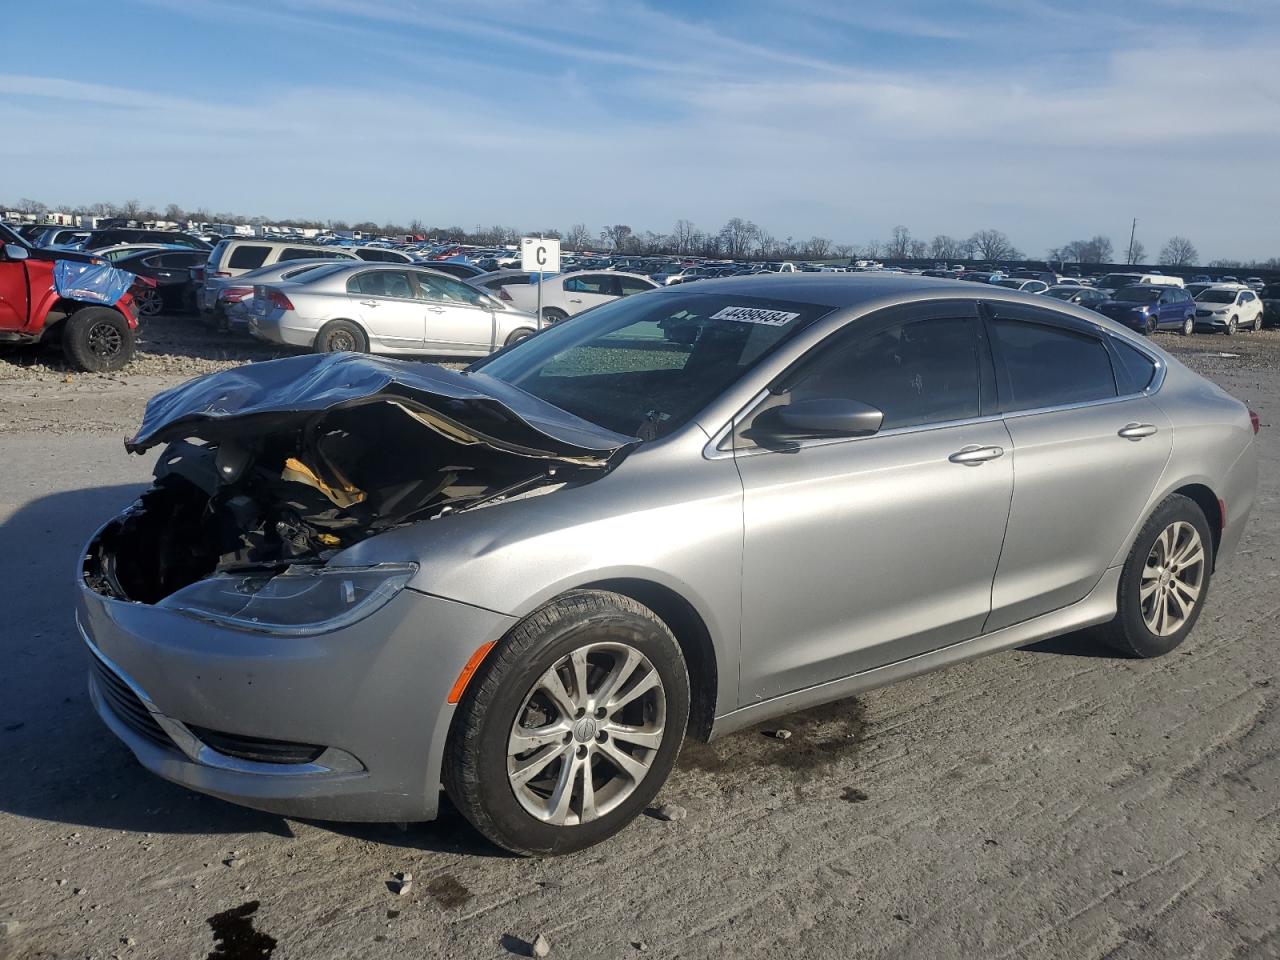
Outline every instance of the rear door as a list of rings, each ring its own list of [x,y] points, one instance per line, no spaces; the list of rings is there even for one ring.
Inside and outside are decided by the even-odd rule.
[[[1172,424],[1145,392],[1157,369],[1150,356],[1083,320],[1019,305],[991,304],[987,325],[995,358],[1001,408],[1012,443],[1014,487],[1007,530],[992,593],[992,609],[985,630],[992,631],[1069,605],[1084,598],[1100,579],[1134,529],[1145,519],[1141,514],[1161,475],[1172,450]]]
[[[449,353],[490,353],[494,346],[495,332],[493,311],[485,304],[484,295],[480,290],[453,278],[425,271],[411,271],[416,279],[420,310],[424,316],[424,338],[426,349]]]
[[[348,279],[347,289],[356,312],[370,340],[388,351],[420,351],[424,345],[424,325],[421,306],[415,295],[415,289],[408,271],[372,269],[356,274]]]
[[[617,298],[622,295],[616,275],[597,273],[573,274],[564,279],[562,285],[564,296],[564,308],[568,314],[572,315]]]

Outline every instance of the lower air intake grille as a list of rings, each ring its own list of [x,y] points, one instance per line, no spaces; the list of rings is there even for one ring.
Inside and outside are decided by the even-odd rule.
[[[172,748],[174,744],[129,686],[97,657],[91,657],[91,672],[102,698],[112,713],[136,733],[158,745]]]
[[[323,746],[250,737],[216,731],[188,724],[188,728],[206,745],[219,753],[239,759],[263,763],[288,764],[303,764],[315,761],[325,750]]]

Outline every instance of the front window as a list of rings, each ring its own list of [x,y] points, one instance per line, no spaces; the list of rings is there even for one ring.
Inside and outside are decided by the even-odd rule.
[[[1236,299],[1236,295],[1235,291],[1208,289],[1201,292],[1196,298],[1197,301],[1204,303],[1233,304]]]
[[[832,310],[830,306],[734,295],[689,293],[679,296],[621,298],[550,328],[509,350],[471,366],[471,371],[501,380],[582,418],[629,436],[654,439],[677,430],[796,332]]]
[[[1159,299],[1161,291],[1142,286],[1131,286],[1118,290],[1114,295],[1114,299],[1118,301],[1144,303],[1152,303]]]

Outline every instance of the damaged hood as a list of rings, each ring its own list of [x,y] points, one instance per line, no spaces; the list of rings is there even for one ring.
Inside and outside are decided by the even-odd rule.
[[[383,359],[361,354],[341,353],[299,356],[251,364],[196,379],[160,393],[149,401],[139,431],[124,444],[130,453],[140,453],[160,444],[192,437],[212,442],[249,440],[255,436],[306,428],[331,411],[372,403],[390,403],[442,435],[463,444],[476,443],[513,454],[591,466],[606,466],[615,455],[639,442],[586,421],[507,384],[484,375],[458,372],[427,363]]]

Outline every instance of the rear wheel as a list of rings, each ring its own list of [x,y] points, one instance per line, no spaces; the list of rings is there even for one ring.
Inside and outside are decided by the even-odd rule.
[[[135,345],[133,332],[124,317],[114,309],[99,307],[87,307],[78,311],[66,320],[62,338],[64,353],[78,369],[89,372],[106,372],[120,369],[132,359]]]
[[[534,331],[527,329],[518,329],[509,335],[505,342],[505,346],[511,346],[524,340],[533,335]]]
[[[451,729],[443,771],[444,785],[452,801],[476,829],[497,845],[528,856],[572,853],[600,842],[622,829],[652,800],[672,770],[681,745],[689,713],[689,681],[681,650],[668,628],[654,613],[630,598],[603,591],[575,591],[547,604],[516,627],[495,649],[462,698]]]
[[[369,349],[368,340],[363,330],[353,322],[345,320],[334,320],[325,325],[317,334],[313,348],[316,353],[348,352],[367,353]]]
[[[568,314],[564,311],[557,308],[544,308],[542,311],[542,318],[545,323],[551,325],[562,321],[568,318]]]
[[[157,287],[148,287],[135,297],[139,312],[143,316],[151,317],[159,315],[164,310],[164,298]]]
[[[1179,646],[1193,627],[1207,598],[1213,559],[1213,543],[1209,525],[1200,507],[1187,497],[1175,494],[1162,501],[1137,536],[1121,574],[1116,617],[1102,629],[1105,641],[1121,652],[1143,658],[1164,655]]]
[[[1194,334],[1195,326],[1194,315],[1189,315],[1184,319],[1180,333],[1184,336],[1189,336]]]
[[[1258,332],[1262,330],[1263,326],[1263,315],[1261,311],[1256,314],[1256,315],[1251,328],[1253,332]]]

